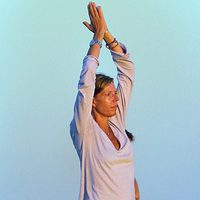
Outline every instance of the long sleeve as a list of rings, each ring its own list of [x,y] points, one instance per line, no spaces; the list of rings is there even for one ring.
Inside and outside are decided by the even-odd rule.
[[[118,104],[117,116],[116,116],[122,123],[125,127],[125,117],[127,112],[128,106],[130,99],[131,96],[134,79],[135,66],[134,65],[132,61],[130,60],[129,53],[127,53],[127,51],[126,47],[122,44],[120,44],[122,47],[124,51],[124,53],[118,53],[111,51],[111,53],[113,60],[117,67],[117,72],[118,72],[117,76],[118,82],[117,91],[119,99]]]
[[[80,75],[80,79],[78,85],[78,91],[74,107],[74,116],[72,121],[70,125],[70,130],[71,138],[72,136],[74,142],[80,147],[82,141],[85,133],[86,134],[87,134],[86,129],[90,120],[91,116],[92,104],[93,96],[95,87],[95,83],[96,69],[99,65],[98,61],[95,57],[91,56],[86,56],[83,61],[83,65],[82,70]]]
[[[91,113],[92,109],[92,104],[95,86],[96,69],[98,65],[98,60],[91,56],[87,56],[84,60],[79,82],[78,85],[78,92],[74,108],[74,116],[70,126],[70,133],[76,150],[80,160],[81,174],[79,200],[93,199],[98,200],[123,199],[130,200],[134,200],[134,184],[133,155],[131,145],[124,131],[124,119],[130,97],[133,81],[133,64],[130,60],[125,47],[123,47],[124,53],[111,52],[113,60],[117,67],[118,75],[118,85],[117,90],[119,97],[117,113],[113,121],[109,121],[112,129],[120,144],[120,149],[116,150],[109,138],[105,134],[98,124],[93,118]]]

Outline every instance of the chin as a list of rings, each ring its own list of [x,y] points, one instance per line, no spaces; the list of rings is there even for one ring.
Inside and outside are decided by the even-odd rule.
[[[116,115],[116,111],[113,112],[108,115],[108,117],[112,117]]]

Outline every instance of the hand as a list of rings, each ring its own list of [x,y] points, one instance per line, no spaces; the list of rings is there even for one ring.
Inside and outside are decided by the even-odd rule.
[[[96,38],[102,40],[104,38],[104,34],[107,30],[107,26],[104,17],[103,12],[100,6],[96,6],[96,5],[94,2],[90,2],[88,5],[88,12],[90,20],[90,25],[88,22],[84,21],[83,23],[89,30],[95,34]]]

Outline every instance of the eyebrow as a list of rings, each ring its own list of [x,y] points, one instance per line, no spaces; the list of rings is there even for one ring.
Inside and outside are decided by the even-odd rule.
[[[111,93],[109,92],[113,93],[117,93],[117,90],[113,91],[111,90],[107,90],[109,91],[103,91],[103,93]]]

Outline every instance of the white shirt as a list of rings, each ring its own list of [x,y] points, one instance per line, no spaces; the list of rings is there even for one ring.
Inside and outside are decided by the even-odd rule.
[[[88,56],[84,58],[82,71],[80,77],[78,88],[79,89],[74,108],[74,116],[70,126],[70,133],[77,152],[80,159],[81,175],[81,183],[80,187],[79,200],[134,200],[134,180],[133,157],[132,148],[129,140],[125,132],[125,116],[127,109],[128,102],[130,98],[133,81],[134,67],[133,63],[129,60],[129,56],[126,52],[126,48],[121,44],[125,52],[125,53],[118,53],[111,51],[112,56],[118,71],[118,85],[117,90],[119,98],[117,112],[116,116],[109,119],[109,123],[112,130],[120,144],[120,150],[116,149],[110,140],[93,118],[91,114],[92,106],[92,102],[95,86],[96,69],[98,65],[98,60],[92,56]]]

